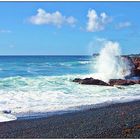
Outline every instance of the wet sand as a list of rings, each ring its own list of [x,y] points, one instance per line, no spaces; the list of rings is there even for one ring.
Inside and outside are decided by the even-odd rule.
[[[24,120],[19,120],[8,122],[6,122],[0,123],[0,138],[140,138],[140,101],[132,101],[134,102],[116,104],[98,108],[92,108],[88,110],[78,112],[74,113],[69,113],[61,115],[56,115],[51,117],[45,118],[34,119]]]

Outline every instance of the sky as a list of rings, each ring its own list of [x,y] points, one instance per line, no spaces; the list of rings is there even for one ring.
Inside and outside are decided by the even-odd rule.
[[[88,55],[94,53],[98,53],[102,47],[98,41],[107,40],[119,43],[123,54],[131,54],[140,53],[140,13],[140,2],[0,2],[0,55]]]

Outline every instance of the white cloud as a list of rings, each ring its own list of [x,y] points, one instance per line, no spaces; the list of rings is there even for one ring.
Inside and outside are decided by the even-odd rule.
[[[72,16],[67,17],[62,15],[59,11],[57,11],[53,13],[46,12],[44,9],[39,8],[37,11],[37,14],[33,16],[30,17],[29,21],[33,24],[39,25],[46,24],[52,24],[58,27],[60,27],[64,24],[68,24],[73,26],[73,24],[74,26],[77,20]]]
[[[11,33],[13,31],[9,30],[2,29],[1,28],[0,33]]]
[[[104,29],[106,24],[110,22],[111,22],[111,17],[110,17],[104,12],[102,12],[99,16],[94,9],[90,9],[92,10],[89,10],[87,15],[88,19],[87,26],[86,28],[88,32],[91,32],[100,31]]]
[[[121,22],[117,25],[117,29],[126,28],[131,26],[131,23],[127,21],[125,22]]]

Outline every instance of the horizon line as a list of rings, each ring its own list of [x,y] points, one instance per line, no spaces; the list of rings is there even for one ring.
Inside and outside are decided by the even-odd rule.
[[[86,54],[7,54],[1,55],[0,53],[0,56],[92,56],[93,54],[90,55]]]
[[[99,55],[99,53],[94,53],[92,54],[3,54],[1,55],[0,53],[0,57],[3,56],[90,56]],[[135,54],[137,53],[133,53],[131,54],[121,54],[121,56],[126,55],[140,55],[140,53]]]

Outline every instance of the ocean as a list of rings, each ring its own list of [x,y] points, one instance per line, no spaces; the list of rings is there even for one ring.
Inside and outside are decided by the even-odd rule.
[[[81,85],[77,83],[71,82],[75,78],[82,78],[94,76],[96,74],[95,65],[97,57],[93,56],[0,56],[0,122],[5,121],[16,119],[26,118],[33,117],[40,117],[44,115],[51,115],[57,113],[61,113],[80,110],[91,107],[91,106],[96,107],[103,105],[107,105],[111,103],[125,102],[140,99],[140,85],[124,86],[123,89],[112,87],[101,86],[85,85]]]

